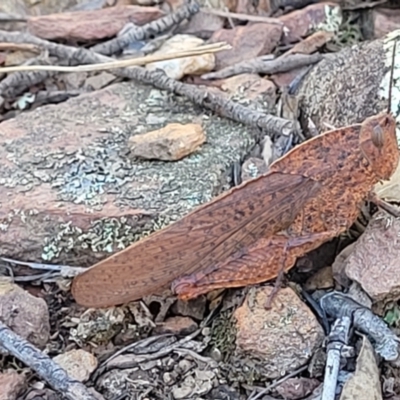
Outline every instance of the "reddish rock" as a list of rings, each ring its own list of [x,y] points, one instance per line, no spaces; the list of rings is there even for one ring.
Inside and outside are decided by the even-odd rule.
[[[378,212],[371,220],[365,231],[357,241],[354,246],[351,253],[345,261],[345,273],[352,280],[357,282],[374,302],[385,301],[395,301],[400,298],[400,267],[399,250],[400,220],[394,218],[383,212]]]
[[[322,31],[318,31],[301,41],[295,44],[292,49],[285,53],[285,56],[289,54],[311,54],[315,52],[320,48],[330,41],[334,34],[331,32]],[[284,87],[288,87],[294,79],[308,69],[308,66],[298,68],[285,72],[271,75],[270,79],[280,88]]]
[[[171,317],[167,319],[162,323],[155,328],[154,332],[158,334],[171,333],[175,335],[187,335],[194,332],[198,327],[197,323],[192,320],[192,319],[188,317],[174,316],[176,317]]]
[[[295,370],[306,363],[311,357],[313,353],[321,344],[324,337],[323,331],[311,310],[302,302],[291,288],[281,288],[274,298],[271,309],[267,311],[265,306],[273,288],[266,286],[259,288],[254,288],[250,291],[242,305],[233,313],[236,320],[236,347],[234,359],[246,365],[254,365],[256,370],[266,379],[275,379]]]
[[[224,41],[232,45],[232,50],[222,51],[215,54],[216,62],[216,68],[219,69],[241,62],[244,60],[254,58],[263,55],[271,53],[279,43],[282,33],[282,26],[274,24],[260,23],[256,23],[243,26],[239,26],[232,29],[223,29],[216,31],[209,42],[215,42]]]
[[[297,377],[293,378],[289,378],[276,387],[276,392],[286,400],[295,400],[303,398],[312,394],[312,392],[322,383],[317,379],[313,378],[301,377]]]
[[[155,159],[167,161],[173,161],[180,160],[198,149],[205,141],[206,137],[200,124],[180,124],[174,123],[168,125],[163,128],[140,135],[132,136],[129,140],[129,144],[131,151],[130,155],[146,159]]]
[[[178,81],[187,75],[200,75],[208,72],[214,69],[215,65],[215,54],[202,54],[202,55],[165,60],[147,64],[145,69],[152,70],[163,70],[167,76]],[[175,35],[163,43],[163,44],[158,50],[153,53],[154,56],[159,55],[159,56],[166,55],[171,53],[185,51],[202,45],[204,41],[192,35],[182,34]]]
[[[50,333],[50,327],[48,310],[46,302],[42,299],[33,296],[23,289],[4,278],[2,281],[0,278],[0,320],[17,334],[42,350],[46,345],[49,339]]]
[[[289,54],[311,54],[315,52],[324,45],[328,42],[334,37],[334,32],[318,31],[312,34],[300,42],[295,44],[289,51],[285,53],[285,56]]]
[[[93,355],[88,352],[81,349],[75,349],[69,351],[65,353],[59,354],[52,359],[61,366],[67,372],[70,377],[77,380],[81,382],[86,382],[89,378],[92,372],[97,368],[98,364],[97,358]]]
[[[339,24],[341,20],[341,10],[339,5],[329,2],[324,2],[322,3],[314,4],[299,10],[293,11],[278,18],[284,25],[284,34],[282,39],[285,43],[291,43],[296,42],[307,36],[312,30],[314,28],[320,24],[326,24],[330,26],[334,23]]]
[[[214,32],[223,28],[224,24],[224,18],[211,14],[206,13],[201,11],[196,14],[192,16],[188,24],[182,28],[182,33],[194,35],[198,37],[205,38],[211,37]]]
[[[142,25],[161,17],[165,14],[161,10],[155,7],[127,6],[120,6],[90,11],[63,12],[65,13],[36,16],[30,17],[27,24],[29,32],[34,35],[49,40],[61,39],[65,40],[86,41],[97,40],[115,36],[127,23],[132,22],[138,25]]]
[[[391,32],[400,28],[400,10],[391,9],[377,8],[372,11],[373,29],[373,38],[380,38]]]
[[[273,81],[276,86],[280,88],[287,88],[294,80],[298,76],[299,76],[304,73],[309,68],[307,67],[301,67],[299,68],[293,69],[287,72],[280,73],[274,74],[270,76],[271,81]]]
[[[276,87],[273,82],[265,78],[261,78],[258,74],[252,74],[246,73],[227,78],[220,81],[220,86],[222,90],[234,95],[238,95],[240,93],[244,94],[249,99],[254,100],[261,96],[267,101],[269,106],[275,105],[276,101]]]
[[[0,373],[0,400],[15,400],[23,389],[25,385],[25,379],[24,375],[20,374],[13,370],[10,370]]]

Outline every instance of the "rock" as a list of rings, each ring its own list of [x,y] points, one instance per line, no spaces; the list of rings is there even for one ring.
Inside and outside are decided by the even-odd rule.
[[[400,30],[391,33],[380,39],[347,48],[326,58],[312,68],[300,85],[298,96],[301,100],[300,105],[306,126],[311,119],[319,133],[327,130],[325,123],[336,127],[340,127],[364,121],[368,117],[387,110],[389,103],[389,86],[392,63],[393,43],[397,41],[394,68],[394,76],[399,75],[400,65]],[[394,80],[392,90],[391,111],[397,121],[397,137],[400,144],[400,111],[397,105],[400,100],[400,85],[398,80]],[[384,191],[385,187],[392,185],[393,181],[398,181],[400,172],[400,165],[390,181],[383,184],[376,184],[378,190]],[[390,192],[389,198],[396,198],[395,189],[400,185],[396,183]]]
[[[166,316],[169,311],[170,307],[176,302],[176,297],[172,295],[170,291],[167,289],[168,294],[167,296],[163,295],[159,295],[157,294],[153,295],[145,296],[142,300],[150,310],[156,310],[155,320],[154,318],[155,323],[163,322],[165,320]]]
[[[218,30],[223,28],[224,24],[224,18],[211,14],[200,11],[191,17],[189,23],[185,26],[183,28],[181,33],[187,34],[199,37],[203,39],[207,39],[211,37],[214,32]]]
[[[138,25],[143,25],[165,15],[158,7],[143,7],[132,5],[112,7],[90,11],[82,11],[68,12],[46,15],[42,15],[29,17],[27,25],[30,33],[43,39],[54,40],[60,39],[70,41],[90,41],[114,37],[129,21]]]
[[[380,198],[386,201],[391,202],[400,202],[400,168],[397,169],[389,181],[383,181],[375,185],[375,192],[378,196]]]
[[[150,330],[156,326],[153,320],[153,316],[149,309],[140,304],[140,302],[133,302],[129,303],[125,306],[129,309],[129,311],[134,318],[135,323],[139,329],[144,330]]]
[[[53,360],[66,370],[69,376],[81,382],[86,382],[89,378],[92,372],[97,368],[98,364],[97,358],[91,354],[81,349],[72,350],[54,357]]]
[[[383,399],[380,378],[380,372],[378,367],[374,350],[366,336],[362,336],[363,341],[359,356],[358,356],[357,361],[356,370],[344,385],[341,393],[340,400],[364,400],[367,392],[369,399],[379,400]]]
[[[115,75],[105,71],[103,71],[86,79],[84,87],[91,90],[97,90],[109,85],[112,82],[116,79]]]
[[[398,253],[398,239],[400,235],[400,220],[394,218],[383,212],[378,212],[370,221],[365,231],[355,244],[351,253],[345,261],[345,271],[347,276],[358,283],[374,302],[383,301],[395,301],[400,298],[400,261]]]
[[[317,4],[313,4],[299,10],[295,10],[278,18],[284,25],[284,34],[282,39],[285,44],[296,42],[307,36],[314,30],[334,31],[342,24],[342,15],[340,5],[330,2],[322,2]]]
[[[149,70],[161,69],[171,78],[178,80],[182,79],[185,75],[199,75],[211,71],[215,65],[215,54],[203,54],[203,55],[188,57],[156,62],[147,64],[145,68]],[[159,50],[155,51],[152,55],[158,55],[174,53],[174,52],[187,50],[202,45],[204,41],[194,36],[181,34],[179,35],[175,35],[164,43]]]
[[[377,8],[372,9],[372,23],[367,25],[366,29],[372,29],[372,35],[368,35],[375,38],[379,38],[383,37],[391,32],[400,28],[400,10],[393,9]]]
[[[290,50],[285,53],[285,56],[291,54],[311,54],[317,51],[327,43],[335,36],[333,32],[323,31],[318,31],[313,33],[307,37],[303,40],[295,44]]]
[[[26,379],[23,374],[19,374],[13,370],[9,370],[0,373],[0,400],[16,400],[24,388],[26,384]]]
[[[73,341],[80,343],[85,343],[89,342],[97,344],[101,344],[108,343],[115,335],[121,331],[124,321],[127,317],[127,309],[124,307],[114,307],[116,308],[100,309],[87,309],[80,317],[76,327],[70,329],[70,336]]]
[[[267,172],[268,168],[264,160],[260,159],[261,158],[250,157],[243,163],[242,167],[242,171],[241,175],[242,181],[246,181],[247,180],[252,179],[262,174]]]
[[[196,320],[203,320],[206,309],[206,296],[198,296],[200,297],[187,301],[183,301],[178,299],[172,308],[173,312],[178,315],[191,317]]]
[[[209,396],[209,398],[213,399],[224,400],[241,400],[242,398],[241,394],[240,393],[240,388],[236,387],[237,388],[234,388],[230,385],[226,384],[222,384],[212,390]],[[269,400],[264,398],[263,400]]]
[[[285,53],[285,55],[292,54],[312,54],[334,37],[334,33],[325,31],[317,31],[312,34],[303,40],[295,44],[290,50]],[[308,69],[310,67],[306,66],[293,69],[289,71],[280,73],[272,74],[269,78],[280,88],[287,88],[298,76],[302,76]]]
[[[172,392],[174,399],[198,398],[198,396],[204,395],[211,391],[213,387],[212,381],[215,377],[215,372],[196,369],[194,372],[194,377],[193,374],[186,377],[181,384],[173,387]]]
[[[250,74],[246,73],[227,78],[221,81],[221,89],[233,95],[238,95],[254,101],[262,101],[268,105],[266,105],[267,109],[272,111],[275,107],[277,95],[277,89],[273,82],[265,78],[261,78],[258,74]]]
[[[164,323],[159,324],[154,330],[154,333],[161,334],[167,333],[171,333],[175,335],[187,335],[194,332],[198,327],[197,323],[190,318],[186,317],[174,316],[176,317],[171,317],[166,319]]]
[[[40,349],[44,348],[49,340],[50,332],[50,328],[48,308],[46,302],[42,299],[31,295],[16,285],[7,280],[7,278],[0,278],[0,320],[6,325],[15,333],[28,341]]]
[[[33,50],[35,49],[33,47],[30,51],[29,49],[23,50],[16,50],[5,53],[4,66],[14,66],[23,64],[35,57],[39,54]]]
[[[247,367],[247,370],[256,371],[262,379],[275,379],[295,370],[306,363],[311,357],[313,353],[322,343],[324,334],[314,315],[299,298],[291,288],[281,288],[273,301],[271,310],[266,311],[265,306],[268,297],[273,289],[272,287],[252,288],[242,306],[237,309],[233,315],[236,320],[236,349],[233,356],[234,362]],[[259,376],[253,378],[257,380]]]
[[[276,387],[275,391],[283,398],[286,400],[295,400],[305,398],[308,396],[321,384],[319,380],[314,378],[298,377],[290,378],[286,380]]]
[[[138,135],[132,136],[129,140],[129,146],[131,151],[131,155],[140,158],[152,160],[175,161],[179,160],[194,152],[206,141],[206,136],[200,124],[179,124],[175,123],[166,125],[164,128]]]
[[[0,254],[6,257],[31,262],[50,262],[55,264],[89,266],[174,221],[229,188],[232,163],[240,161],[255,143],[252,130],[240,124],[201,110],[186,99],[134,82],[115,84],[99,91],[83,94],[58,105],[48,105],[0,123],[0,157],[3,161],[0,165]],[[132,160],[128,155],[128,139],[134,135],[161,128],[169,123],[187,124],[195,121],[201,125],[207,138],[207,146],[202,146],[199,152],[174,163],[169,162]]]
[[[126,396],[127,394],[134,398],[137,393],[144,393],[149,387],[151,385],[158,381],[158,376],[154,376],[150,371],[143,371],[137,367],[135,368],[129,368],[123,369],[115,368],[100,375],[96,382],[96,386],[106,399],[115,399],[119,397]]]
[[[180,375],[183,376],[190,370],[194,368],[193,367],[196,365],[194,363],[186,359],[183,359],[179,361],[175,368],[175,372]]]
[[[324,289],[333,288],[334,284],[332,272],[332,267],[324,267],[315,273],[309,278],[307,280],[304,285],[304,290],[309,291],[313,291],[319,289]]]
[[[361,122],[367,117],[378,113],[387,109],[388,104],[389,82],[392,59],[393,41],[384,42],[397,34],[393,32],[391,36],[347,48],[331,55],[315,65],[303,80],[298,91],[298,96],[300,100],[300,106],[306,118],[310,117],[320,133],[327,130],[325,123],[336,127],[340,127]],[[393,114],[397,115],[397,103],[400,98],[400,89],[395,86],[393,94],[392,107]],[[400,67],[400,46],[396,46],[396,60],[394,68],[395,77]]]
[[[301,68],[296,68],[289,71],[288,72],[278,73],[271,75],[270,78],[278,88],[280,88],[284,90],[288,88],[297,77],[301,77],[308,69],[308,67],[299,67]]]
[[[67,73],[61,74],[60,74],[59,78],[58,76],[59,82],[63,82],[65,85],[67,90],[76,90],[80,88],[85,84],[87,77],[88,73],[86,72],[69,72],[71,73]]]
[[[240,62],[244,60],[254,58],[266,54],[270,54],[279,43],[282,33],[282,26],[274,24],[259,23],[256,23],[244,26],[238,26],[232,29],[222,29],[215,32],[209,42],[216,42],[223,41],[229,43],[233,49],[215,53],[216,69],[221,69]]]
[[[352,252],[356,243],[355,242],[345,247],[338,255],[337,255],[333,264],[332,265],[332,276],[335,282],[346,288],[350,287],[351,281],[346,275],[345,271],[346,261],[348,257]]]

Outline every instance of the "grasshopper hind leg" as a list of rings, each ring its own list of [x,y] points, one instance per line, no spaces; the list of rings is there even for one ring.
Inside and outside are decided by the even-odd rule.
[[[172,285],[172,290],[182,299],[187,300],[209,292],[215,289],[241,287],[266,282],[280,276],[293,267],[297,258],[318,247],[325,242],[337,236],[337,231],[328,231],[320,233],[312,233],[294,237],[282,234],[278,234],[264,239],[260,239],[255,243],[235,253],[226,260],[215,264],[203,270],[176,279]]]

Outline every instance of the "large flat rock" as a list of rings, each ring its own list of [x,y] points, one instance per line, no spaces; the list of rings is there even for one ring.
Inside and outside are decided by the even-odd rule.
[[[86,266],[98,261],[179,218],[229,187],[230,171],[233,162],[241,160],[254,144],[250,130],[242,125],[213,115],[177,96],[135,83],[119,83],[100,91],[82,95],[62,104],[45,106],[0,124],[0,255],[28,261],[41,261]],[[127,142],[131,136],[160,128],[171,122],[201,124],[207,136],[206,143],[196,152],[177,162],[143,161],[130,156]]]

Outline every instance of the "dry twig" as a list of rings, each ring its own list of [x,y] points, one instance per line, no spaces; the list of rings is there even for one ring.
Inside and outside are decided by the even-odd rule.
[[[214,15],[222,17],[236,19],[246,21],[259,22],[272,24],[279,25],[284,25],[279,19],[255,15],[250,15],[241,13],[237,13],[226,11],[214,9],[206,8],[201,8],[200,10],[205,13]]]
[[[261,130],[272,136],[284,134],[289,135],[296,132],[295,124],[291,121],[271,115],[252,110],[235,102],[195,86],[176,81],[166,76],[163,71],[158,70],[154,71],[149,71],[139,67],[115,69],[114,74],[122,77],[136,80],[179,95],[184,96],[196,104],[207,108],[223,116]],[[50,54],[58,57],[63,60],[68,60],[72,64],[88,64],[99,63],[110,61],[110,58],[97,54],[92,51],[82,48],[76,48],[69,46],[58,44],[43,40],[26,33],[17,33],[0,31],[0,41],[10,42],[29,43],[38,45],[48,50]],[[3,93],[0,82],[0,94]]]
[[[155,34],[160,34],[177,25],[184,20],[195,14],[199,11],[199,6],[195,0],[189,0],[188,3],[179,8],[177,11],[142,26],[130,29],[125,33],[115,38],[103,43],[94,46],[90,49],[98,54],[109,55],[114,54],[122,50],[132,42],[146,39]]]
[[[320,54],[317,53],[309,55],[303,54],[283,55],[277,58],[277,59],[265,61],[264,55],[251,60],[242,62],[215,72],[207,73],[202,76],[203,79],[222,79],[245,73],[273,74],[285,72],[319,62],[324,57]]]
[[[87,388],[80,382],[69,377],[66,371],[62,368],[50,358],[26,340],[16,334],[4,324],[0,321],[0,346],[32,369],[53,388],[64,395],[67,399],[74,400],[78,399],[87,400],[96,400],[95,396],[89,392]]]
[[[173,53],[152,55],[121,60],[112,61],[103,63],[98,63],[89,65],[67,66],[43,65],[25,65],[10,67],[0,67],[0,73],[7,73],[21,71],[46,71],[69,72],[80,72],[99,71],[115,69],[119,68],[149,64],[155,62],[188,57],[203,55],[231,49],[230,45],[224,42],[219,42],[211,44],[199,46],[195,48]]]

